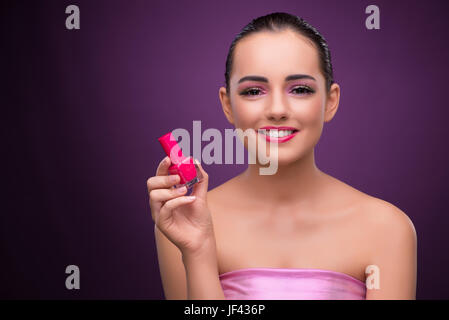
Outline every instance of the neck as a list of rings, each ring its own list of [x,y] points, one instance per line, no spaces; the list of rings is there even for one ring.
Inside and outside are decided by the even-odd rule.
[[[310,202],[311,198],[319,193],[323,180],[325,174],[316,167],[313,149],[310,153],[294,162],[286,165],[279,165],[276,173],[272,175],[260,175],[259,170],[260,164],[249,164],[247,169],[241,175],[241,180],[247,188],[246,190],[253,196],[264,200],[264,203],[294,202],[298,204],[302,203],[305,204]]]

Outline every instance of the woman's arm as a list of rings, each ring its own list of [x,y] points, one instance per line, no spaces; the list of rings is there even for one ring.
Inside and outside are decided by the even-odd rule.
[[[180,181],[179,175],[168,176],[168,169],[171,162],[169,157],[165,157],[160,163],[156,171],[156,176],[150,177],[147,181],[152,218],[155,223],[155,234],[160,271],[166,299],[225,299],[219,279],[215,237],[212,218],[207,202],[208,176],[199,162],[195,161],[203,177],[201,181],[194,185],[190,197],[181,196],[187,192],[187,188],[171,188]]]
[[[183,300],[187,299],[186,280],[184,266],[182,260],[182,255],[180,250],[160,231],[155,224],[154,230],[160,274],[165,297],[168,300]]]
[[[214,300],[225,299],[219,279],[219,275],[215,243],[206,243],[200,254],[182,255],[181,251],[155,226],[155,233],[160,273],[165,296],[167,300],[184,300],[188,299],[207,300]]]
[[[187,299],[192,300],[224,300],[225,298],[219,278],[219,273],[217,261],[216,244],[214,239],[212,239],[204,244],[203,250],[196,254],[184,254],[182,257],[185,269],[187,290]]]
[[[417,256],[417,240],[416,231],[412,222],[408,216],[398,208],[393,205],[385,202],[383,208],[374,213],[375,219],[371,219],[372,227],[371,242],[370,247],[372,248],[370,262],[374,265],[378,267],[379,275],[379,288],[367,288],[366,300],[381,300],[394,299],[398,300],[407,299],[416,299]]]

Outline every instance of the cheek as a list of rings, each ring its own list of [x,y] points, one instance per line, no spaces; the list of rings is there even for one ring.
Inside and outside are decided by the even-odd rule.
[[[323,128],[323,124],[324,116],[322,103],[319,100],[311,104],[307,108],[303,110],[303,114],[301,115],[302,123],[304,127],[303,136],[303,141],[305,149],[309,149],[314,147],[318,142],[321,136]]]
[[[303,108],[298,109],[298,118],[302,120],[303,125],[308,127],[313,126],[313,127],[318,126],[320,126],[323,121],[323,115],[324,117],[322,104],[320,100],[317,100],[312,102]]]
[[[237,103],[233,109],[234,118],[236,126],[241,128],[252,127],[255,121],[257,121],[260,117],[260,110],[258,110],[257,106],[253,105],[252,106],[248,106],[244,104],[239,104]]]

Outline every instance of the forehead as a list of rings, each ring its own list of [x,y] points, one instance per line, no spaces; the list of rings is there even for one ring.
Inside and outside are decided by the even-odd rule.
[[[319,68],[318,51],[308,38],[290,30],[285,30],[278,32],[263,31],[255,33],[248,36],[239,41],[234,50],[234,59],[233,63],[231,81],[238,81],[241,77],[249,74],[267,76],[270,80],[283,79],[287,74],[298,73],[303,73],[319,77],[320,72]]]

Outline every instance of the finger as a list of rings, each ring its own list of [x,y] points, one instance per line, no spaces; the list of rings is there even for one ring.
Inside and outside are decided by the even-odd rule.
[[[162,175],[160,176],[156,176],[150,177],[147,181],[147,187],[149,193],[153,190],[158,189],[163,189],[170,188],[176,184],[180,182],[180,176],[178,175]]]
[[[197,159],[194,159],[194,162],[197,164],[202,176],[202,180],[194,185],[193,190],[191,194],[195,196],[199,197],[203,199],[206,199],[206,195],[208,190],[208,184],[209,178],[207,173],[203,168],[200,163]]]
[[[193,202],[197,198],[194,196],[183,196],[168,201],[164,204],[159,212],[159,215],[156,216],[157,222],[159,224],[163,223],[168,220],[171,216],[173,211],[177,208],[182,206]]]
[[[155,215],[159,210],[159,208],[156,208],[154,204],[153,206],[151,202],[150,203],[150,210],[152,218],[152,219],[155,223]]]
[[[155,202],[165,202],[167,201],[181,196],[187,192],[187,188],[185,186],[180,188],[174,189],[155,189],[150,192],[150,197],[151,201]]]
[[[159,164],[156,171],[156,176],[164,175],[168,175],[169,174],[168,169],[171,164],[171,161],[169,157],[167,155]]]

